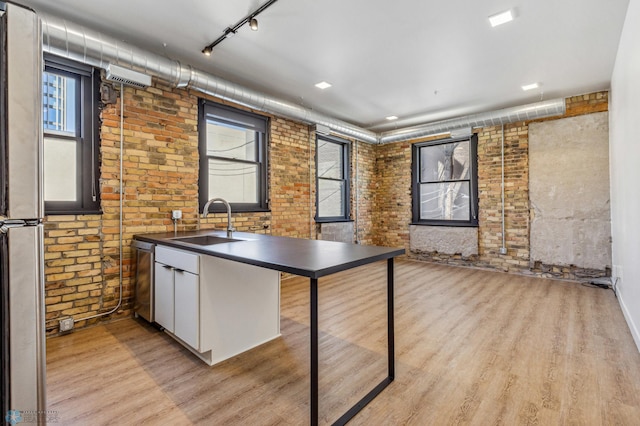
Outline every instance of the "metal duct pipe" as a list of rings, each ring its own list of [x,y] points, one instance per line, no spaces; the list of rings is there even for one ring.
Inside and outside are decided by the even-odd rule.
[[[104,69],[110,64],[125,66],[163,80],[177,87],[188,87],[206,94],[260,111],[285,117],[310,124],[320,124],[328,127],[336,133],[370,143],[379,142],[376,133],[280,99],[273,98],[257,91],[251,90],[157,54],[136,47],[82,26],[57,17],[41,14],[43,33],[43,50],[52,54]]]
[[[224,80],[207,73],[192,68],[190,87],[203,93],[249,107],[253,109],[289,118],[309,124],[318,124],[329,127],[333,132],[362,141],[372,143],[378,142],[377,134],[345,122],[305,108],[293,103],[267,96],[261,93]]]
[[[566,110],[564,98],[555,100],[543,101],[531,104],[503,109],[490,112],[474,114],[462,117],[444,120],[423,125],[396,130],[382,133],[379,139],[379,143],[390,143],[416,139],[433,135],[448,133],[455,129],[485,127],[506,124],[519,121],[523,121],[559,115],[563,115]]]
[[[161,79],[177,87],[186,87],[189,82],[191,67],[183,66],[178,62],[156,54],[151,53],[113,38],[104,35],[98,32],[55,17],[41,14],[43,33],[43,51],[106,70],[109,64],[121,65]]]

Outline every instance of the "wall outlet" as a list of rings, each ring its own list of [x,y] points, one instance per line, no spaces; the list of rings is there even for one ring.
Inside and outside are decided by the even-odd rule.
[[[73,318],[69,317],[70,318],[61,319],[59,323],[60,332],[63,332],[72,330],[74,326],[74,322]]]
[[[172,210],[172,220],[178,220],[182,218],[182,211],[180,210]]]
[[[612,276],[615,277],[619,278],[621,281],[623,277],[623,269],[621,265],[613,265],[612,272]]]

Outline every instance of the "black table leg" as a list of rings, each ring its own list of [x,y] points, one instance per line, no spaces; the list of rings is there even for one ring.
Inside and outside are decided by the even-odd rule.
[[[333,423],[333,426],[344,425],[360,411],[394,380],[395,374],[394,349],[394,258],[389,258],[387,262],[387,319],[388,325],[387,329],[388,337],[388,376],[352,407]],[[311,345],[311,371],[310,424],[313,426],[318,426],[318,402],[319,398],[318,389],[318,280],[312,278],[310,281],[310,313]]]
[[[318,389],[318,308],[318,280],[314,278],[310,278],[310,319],[311,359],[310,396],[310,424],[313,426],[318,426],[318,402],[319,398]]]
[[[388,375],[391,380],[393,380],[395,376],[394,347],[394,258],[389,258],[387,262],[387,303],[388,325]]]

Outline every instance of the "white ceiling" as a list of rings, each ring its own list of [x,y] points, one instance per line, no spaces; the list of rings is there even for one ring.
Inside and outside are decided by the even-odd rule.
[[[374,131],[390,130],[468,114],[608,89],[628,0],[279,0],[259,16],[259,31],[253,33],[246,24],[234,37],[225,40],[215,48],[212,57],[205,57],[200,51],[221,35],[224,29],[235,24],[267,0],[120,0],[98,1],[74,0],[20,0],[14,1],[95,29],[156,53],[164,55],[226,79]],[[513,22],[494,28],[489,25],[488,15],[514,8],[517,16]],[[539,89],[523,93],[521,85],[534,82],[542,83]],[[313,85],[325,79],[334,86],[323,91]],[[401,117],[392,123],[384,119],[391,114]]]

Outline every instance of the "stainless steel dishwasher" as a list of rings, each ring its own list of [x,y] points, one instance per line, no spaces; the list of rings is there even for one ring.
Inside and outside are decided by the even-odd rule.
[[[132,245],[135,269],[135,288],[134,311],[136,316],[139,316],[150,322],[154,322],[154,291],[153,287],[154,281],[154,258],[155,244],[133,240]]]

